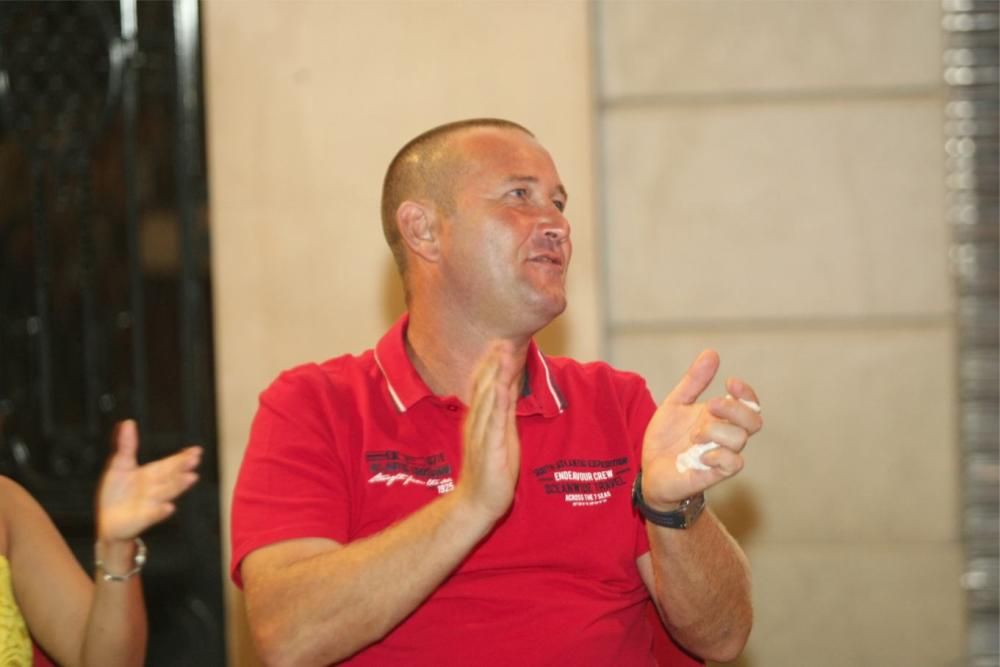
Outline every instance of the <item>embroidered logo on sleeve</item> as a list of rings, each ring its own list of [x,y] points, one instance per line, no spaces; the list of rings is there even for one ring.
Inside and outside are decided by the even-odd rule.
[[[535,468],[532,472],[543,487],[546,494],[563,496],[564,501],[576,507],[583,507],[604,504],[611,498],[614,489],[627,486],[623,475],[630,470],[627,456],[613,459],[564,459]]]
[[[367,452],[365,456],[368,471],[371,475],[368,480],[368,484],[384,484],[388,487],[396,485],[404,486],[415,485],[435,488],[440,495],[454,490],[454,483],[451,465],[446,461],[443,452],[424,456],[415,456],[392,450]]]

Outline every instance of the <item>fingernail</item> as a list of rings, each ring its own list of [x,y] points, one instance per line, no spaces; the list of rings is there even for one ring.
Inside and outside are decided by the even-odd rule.
[[[738,400],[749,408],[756,413],[761,413],[761,408],[759,404],[749,399],[739,398]],[[725,395],[729,399],[735,398],[730,394]]]

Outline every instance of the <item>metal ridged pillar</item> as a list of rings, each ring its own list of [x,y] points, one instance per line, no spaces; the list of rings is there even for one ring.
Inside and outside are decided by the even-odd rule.
[[[962,448],[963,532],[966,562],[963,584],[967,592],[968,630],[968,664],[974,667],[995,667],[1000,664],[1000,599],[998,577],[1000,570],[1000,432],[998,418],[1000,364],[998,360],[1000,261],[998,257],[1000,219],[998,212],[998,101],[1000,97],[1000,64],[998,60],[1000,5],[994,0],[943,0],[943,26],[945,35],[944,76],[949,92],[946,115],[948,217],[952,232],[952,257],[958,301],[958,371],[960,434]]]

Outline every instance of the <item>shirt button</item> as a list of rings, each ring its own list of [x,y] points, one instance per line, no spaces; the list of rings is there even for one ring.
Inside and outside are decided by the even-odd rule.
[[[451,404],[450,404],[446,406],[449,411],[455,412],[458,410],[458,406]]]

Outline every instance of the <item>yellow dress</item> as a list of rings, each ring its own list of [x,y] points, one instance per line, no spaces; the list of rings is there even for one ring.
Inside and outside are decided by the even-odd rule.
[[[0,667],[31,667],[33,663],[32,643],[24,620],[14,598],[11,577],[10,565],[6,557],[0,554]]]

